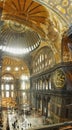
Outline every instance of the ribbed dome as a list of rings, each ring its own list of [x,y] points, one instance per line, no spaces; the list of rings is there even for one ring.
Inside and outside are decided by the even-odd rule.
[[[8,21],[10,22],[6,23],[2,26],[1,33],[1,38],[6,40],[4,41],[7,43],[7,47],[10,48],[14,49],[15,47],[15,50],[18,48],[23,50],[24,52],[26,49],[27,53],[29,51],[31,51],[35,49],[40,45],[40,40],[41,42],[39,35],[34,31],[29,28],[19,24],[20,23],[15,23]]]
[[[5,21],[5,20],[9,21],[7,20],[13,20],[11,21],[17,22],[24,25],[29,27],[33,29],[42,36],[45,37],[45,33],[43,27],[42,29],[41,24],[46,25],[47,19],[49,17],[49,13],[47,9],[45,7],[38,3],[32,0],[4,0],[3,4],[3,8],[2,15],[1,19]]]

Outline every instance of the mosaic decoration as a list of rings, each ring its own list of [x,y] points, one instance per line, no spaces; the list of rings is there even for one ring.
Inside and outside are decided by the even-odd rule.
[[[60,88],[64,87],[65,83],[65,75],[62,69],[57,69],[59,70],[56,70],[53,76],[53,80],[55,87]]]
[[[5,56],[3,60],[3,64],[2,62],[3,65],[2,70],[2,74],[11,74],[15,77],[19,77],[18,78],[23,74],[25,74],[29,76],[29,70],[25,62],[21,60],[17,59],[16,60],[13,56],[12,58]],[[9,71],[6,69],[8,65],[10,68],[11,66],[11,70]],[[15,68],[18,67],[18,71],[15,71]]]
[[[40,34],[45,37],[44,29],[40,26],[40,23],[44,25],[46,25],[46,21],[49,16],[49,14],[46,8],[40,4],[36,2],[35,2],[32,0],[24,0],[26,1],[22,0],[21,1],[19,0],[14,1],[16,0],[5,0],[3,3],[3,7],[1,20],[3,21],[4,20],[8,20],[6,21],[11,20],[13,20],[11,21],[17,22],[31,28],[36,31],[40,33],[38,34]],[[14,29],[15,28],[19,25],[14,25]],[[12,25],[13,27],[13,24]]]
[[[39,1],[42,3],[46,3],[47,6],[47,3],[49,7],[50,5],[50,7],[61,15],[63,16],[64,20],[66,20],[70,25],[72,22],[72,0],[34,0],[36,1],[40,2]]]
[[[8,21],[8,25],[11,30],[19,33],[25,32],[28,28],[25,26],[16,22],[10,21]]]

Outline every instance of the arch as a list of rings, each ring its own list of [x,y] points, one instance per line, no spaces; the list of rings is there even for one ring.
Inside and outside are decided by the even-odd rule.
[[[33,59],[33,73],[37,73],[42,71],[48,69],[54,65],[55,65],[55,58],[53,52],[50,47],[46,46],[43,47],[37,51]]]
[[[30,75],[30,71],[25,61],[23,61],[23,59],[16,58],[8,56],[4,56],[3,58],[2,65],[2,74],[8,73],[12,74],[16,79],[16,77],[19,78],[23,75],[22,74],[28,75],[29,76]],[[7,67],[10,67],[10,69],[8,72]],[[16,69],[16,68],[18,68],[17,72]]]
[[[60,21],[61,19],[63,23],[64,22],[65,25],[69,26],[69,23],[67,18],[68,17],[70,17],[68,15],[67,8],[65,7],[66,10],[64,14],[59,8],[57,8],[55,7],[60,5],[60,9],[61,7],[61,2],[58,2],[59,4],[58,3],[57,5],[57,1],[53,3],[54,9],[52,6],[52,1],[50,2],[49,0],[49,2],[45,0],[44,1],[40,0],[36,0],[34,1],[38,2],[49,9],[56,14],[59,18]],[[70,9],[70,4],[71,4],[69,1],[69,6],[66,7],[69,7]],[[66,14],[67,12],[67,17],[66,16],[65,18]],[[56,4],[55,5],[55,3],[56,3]],[[62,6],[63,6],[63,5],[62,4]],[[64,15],[65,15],[65,16],[64,17]],[[70,18],[70,20],[71,20],[71,19]]]
[[[13,74],[9,73],[3,73],[1,76],[1,78],[6,75],[10,75],[9,76],[13,77],[14,81],[15,79],[15,78]]]
[[[66,30],[63,34],[61,45],[61,50],[62,62],[72,61],[72,51],[71,46],[72,48],[72,42],[71,38],[69,38],[68,34],[69,36],[68,32],[71,31],[69,27],[69,30]]]

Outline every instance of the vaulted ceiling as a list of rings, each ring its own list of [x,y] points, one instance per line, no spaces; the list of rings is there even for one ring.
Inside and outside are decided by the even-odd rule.
[[[4,56],[2,66],[3,64],[2,69],[2,75],[10,74],[15,78],[21,78],[22,75],[30,76],[30,73],[28,68],[24,61],[21,59],[13,58],[15,57]]]
[[[13,57],[15,54],[15,56],[20,55],[23,57],[24,54],[25,56],[25,53],[29,53],[30,55],[35,54],[30,52],[35,52],[32,50],[37,50],[38,46],[39,48],[43,46],[46,44],[51,47],[51,48],[54,53],[57,60],[60,60],[61,52],[60,47],[61,49],[61,44],[62,36],[63,32],[67,29],[72,19],[72,14],[71,12],[72,8],[72,4],[71,0],[54,0],[56,1],[50,0],[43,0],[45,1],[39,0],[0,0],[0,41],[0,46],[2,46],[3,51],[4,55],[10,54],[10,56],[12,55],[12,57],[11,59],[5,56],[2,57],[4,58],[3,65],[3,74],[4,72],[5,74],[7,65],[12,67],[12,64],[14,69],[17,66],[21,67],[21,62],[25,69],[24,70],[25,73],[29,73],[29,70],[25,62],[23,64],[21,60],[17,61],[16,59],[13,59]],[[13,72],[14,76],[16,74],[12,69],[11,73]],[[19,77],[21,74],[21,72],[19,72]],[[14,55],[13,54],[11,53],[14,53]]]

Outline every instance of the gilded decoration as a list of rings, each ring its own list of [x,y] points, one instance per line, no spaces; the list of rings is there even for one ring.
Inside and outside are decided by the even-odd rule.
[[[1,19],[3,20],[6,25],[6,27],[4,24],[1,30],[1,36],[4,37],[2,36],[6,37],[6,39],[9,46],[10,42],[13,47],[12,41],[13,42],[15,47],[15,42],[16,42],[17,43],[16,46],[17,46],[18,42],[20,42],[20,45],[23,41],[23,36],[24,38],[23,48],[25,45],[25,49],[29,48],[29,52],[31,50],[33,50],[40,46],[41,39],[48,43],[52,50],[53,47],[54,54],[56,51],[56,54],[60,52],[56,49],[60,48],[61,40],[62,27],[63,27],[61,22],[62,22],[54,13],[50,12],[50,10],[41,4],[38,3],[32,0],[23,1],[25,0],[20,1],[16,0],[17,1],[11,0],[5,0],[3,4],[3,8],[2,15]],[[27,35],[27,34],[31,34],[30,33],[33,35]],[[14,39],[16,41],[14,42]],[[26,36],[25,35],[23,34],[26,34]],[[27,38],[24,37],[26,37],[27,36]],[[20,41],[21,39],[21,43]]]
[[[44,3],[42,4],[46,3],[46,7],[48,3],[48,7],[55,11],[55,12],[59,13],[59,16],[60,14],[63,18],[65,20],[69,23],[68,24],[72,23],[72,0],[34,0],[42,3]]]
[[[17,22],[14,22],[9,20],[8,23],[8,25],[11,30],[16,32],[19,33],[26,32],[24,31],[29,30],[29,28]]]
[[[6,45],[11,45],[15,47],[16,47],[18,43],[19,48],[20,46],[24,48],[25,46],[25,50],[28,49],[29,51],[33,51],[34,49],[38,48],[41,42],[47,42],[48,44],[51,48],[54,53],[57,63],[61,61],[61,45],[62,35],[65,30],[65,25],[67,28],[68,24],[67,20],[72,17],[71,16],[70,12],[72,8],[72,5],[71,0],[70,1],[68,0],[43,0],[45,1],[39,0],[25,0],[27,1],[21,0],[4,0],[3,3],[1,20],[5,21],[4,22],[4,26],[3,24],[1,31],[1,36],[5,38],[6,39],[8,44]],[[7,25],[5,27],[5,25],[7,21]],[[69,13],[68,15],[68,10],[70,10]]]
[[[16,22],[10,21],[6,21],[8,22],[4,22],[3,26],[2,24],[1,32],[1,36],[4,40],[5,38],[6,44],[7,42],[7,47],[11,48],[11,47],[15,48],[16,46],[16,48],[19,47],[21,49],[29,49],[29,51],[30,51],[37,48],[40,44],[41,40],[38,34],[36,34],[38,33],[34,31],[23,25]]]
[[[41,36],[45,37],[45,33],[43,29],[41,28],[40,23],[44,24],[44,25],[46,24],[46,20],[49,16],[49,13],[45,7],[38,3],[33,1],[34,0],[25,0],[27,1],[21,0],[22,1],[15,0],[17,1],[13,0],[12,1],[10,0],[5,0],[3,4],[3,8],[2,15],[1,19],[4,20],[11,20],[16,22],[20,22],[19,23],[29,27],[33,29],[39,33],[40,33]]]
[[[2,70],[2,74],[11,74],[15,77],[20,78],[21,75],[24,74],[28,75],[29,77],[29,70],[26,64],[23,60],[12,57],[13,58],[6,56],[3,58],[2,67],[3,65]],[[12,69],[8,71],[6,68],[9,67]],[[18,71],[15,71],[16,66],[18,69]]]
[[[62,69],[59,69],[55,71],[53,75],[53,82],[56,88],[60,88],[64,87],[65,83],[65,75]]]

